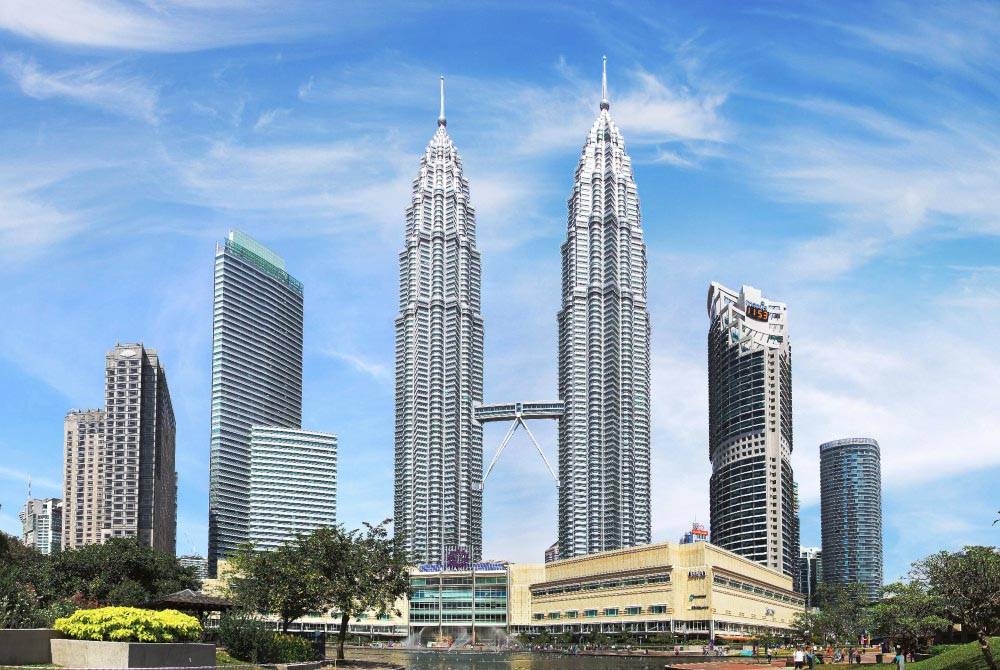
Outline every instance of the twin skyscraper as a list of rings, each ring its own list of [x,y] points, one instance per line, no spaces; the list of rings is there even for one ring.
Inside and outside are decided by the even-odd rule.
[[[650,323],[646,303],[646,251],[642,233],[637,190],[622,136],[612,120],[604,71],[599,114],[583,146],[569,203],[567,240],[562,247],[562,302],[558,317],[559,393],[564,405],[559,427],[559,556],[565,558],[650,542]],[[400,312],[396,320],[395,455],[395,533],[404,539],[411,557],[418,562],[447,562],[452,551],[477,561],[482,553],[483,430],[474,410],[483,403],[484,329],[481,307],[481,257],[476,245],[475,215],[459,155],[447,131],[442,80],[439,125],[423,156],[406,217],[406,242],[400,257]]]

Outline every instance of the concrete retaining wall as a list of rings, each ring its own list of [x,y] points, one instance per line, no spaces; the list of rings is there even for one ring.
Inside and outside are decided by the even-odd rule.
[[[125,642],[104,642],[80,640],[55,639],[51,640],[51,663],[73,668],[117,668],[202,667],[215,665],[215,645],[195,643],[147,643]]]
[[[51,663],[51,653],[50,640],[54,638],[62,638],[62,633],[49,629],[0,629],[0,665],[14,665],[47,664]]]

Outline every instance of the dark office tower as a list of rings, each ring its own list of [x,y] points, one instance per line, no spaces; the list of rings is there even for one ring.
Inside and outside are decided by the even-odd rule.
[[[245,234],[233,230],[216,250],[214,289],[208,567],[210,576],[216,574],[218,561],[230,554],[248,538],[250,487],[250,430],[253,425],[281,428],[299,428],[301,424],[303,333],[303,286],[287,273],[283,259]]]
[[[805,596],[805,604],[807,608],[816,607],[816,598],[819,586],[822,581],[822,551],[816,547],[802,547],[800,553],[799,573],[796,590]]]
[[[792,370],[786,305],[766,299],[758,289],[746,285],[737,293],[713,281],[708,292],[708,312],[711,324],[708,336],[709,404],[709,453],[713,471],[710,483],[711,542],[797,579],[799,560],[799,526],[795,488],[790,460],[792,449]]]
[[[484,327],[481,312],[481,259],[476,244],[475,212],[469,200],[469,183],[464,176],[461,158],[447,131],[442,78],[441,108],[436,131],[423,154],[406,213],[405,247],[400,253],[400,310],[395,322],[395,475],[394,526],[412,560],[437,563],[480,558],[482,549],[482,427],[473,416],[473,407],[483,401],[483,367]]]
[[[823,564],[823,581],[827,584],[842,584],[862,583],[872,601],[878,597],[883,577],[883,563],[880,452],[877,441],[869,438],[849,438],[828,442],[820,446],[821,512],[821,525]]]
[[[559,423],[559,458],[558,545],[562,559],[649,543],[651,530],[650,501],[650,321],[646,303],[647,263],[637,188],[622,134],[612,119],[604,74],[598,116],[587,135],[576,170],[568,207],[567,239],[562,246],[562,302],[558,317],[558,386],[566,410]]]
[[[155,351],[138,344],[118,344],[106,357],[106,398],[103,453],[102,540],[111,537],[135,537],[159,551],[175,554],[177,477],[175,470],[175,420],[165,372]]]

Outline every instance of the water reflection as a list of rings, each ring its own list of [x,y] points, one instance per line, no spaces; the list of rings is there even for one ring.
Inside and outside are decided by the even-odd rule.
[[[450,652],[392,649],[352,649],[347,657],[383,662],[402,666],[410,670],[641,670],[662,670],[670,657],[625,656],[592,656],[521,652],[498,652],[494,653],[472,652]]]

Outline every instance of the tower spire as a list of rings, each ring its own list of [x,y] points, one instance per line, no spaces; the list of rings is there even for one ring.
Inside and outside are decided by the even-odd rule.
[[[445,103],[444,80],[443,74],[440,77],[440,111],[438,121],[438,126],[446,126],[447,124],[445,113]]]
[[[600,103],[600,109],[606,110],[610,108],[607,91],[607,75],[606,68],[607,58],[606,55],[602,57],[602,95]]]

